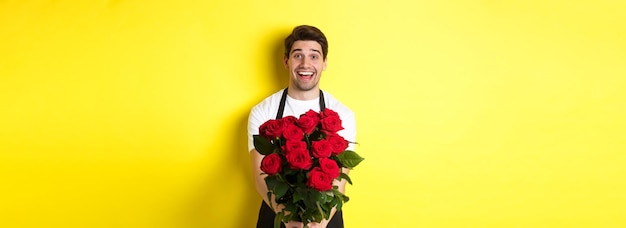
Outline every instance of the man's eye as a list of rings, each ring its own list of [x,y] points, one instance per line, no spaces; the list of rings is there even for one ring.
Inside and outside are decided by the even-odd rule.
[[[300,54],[296,54],[295,53],[294,58],[299,58],[297,59],[301,58],[301,55]]]
[[[312,59],[317,59],[319,57],[316,55],[311,56]]]

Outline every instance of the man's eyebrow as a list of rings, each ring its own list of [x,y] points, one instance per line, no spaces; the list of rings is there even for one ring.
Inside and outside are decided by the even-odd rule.
[[[296,49],[294,49],[290,52],[293,53],[298,51],[302,51],[302,49],[298,48]],[[316,52],[320,54],[322,54],[319,50],[315,49],[309,49],[312,51]]]
[[[293,53],[297,51],[302,51],[302,49],[297,48],[299,49],[294,49],[290,52]]]

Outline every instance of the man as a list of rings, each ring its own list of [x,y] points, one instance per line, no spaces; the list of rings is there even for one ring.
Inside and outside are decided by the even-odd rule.
[[[267,195],[268,190],[264,180],[265,176],[260,169],[260,165],[264,156],[258,153],[254,148],[253,135],[259,134],[259,126],[270,119],[277,119],[286,116],[293,116],[297,117],[311,109],[317,112],[323,107],[331,109],[339,114],[342,121],[343,130],[337,132],[350,142],[356,141],[356,126],[353,112],[334,98],[331,94],[321,91],[319,85],[322,72],[326,69],[327,63],[328,44],[325,36],[320,30],[312,26],[302,25],[294,28],[292,32],[285,40],[285,51],[283,59],[284,65],[289,72],[289,84],[286,90],[278,91],[253,107],[250,113],[248,125],[248,141],[254,178],[257,191],[263,199],[256,227],[273,227],[274,218],[282,209],[284,205],[277,205],[272,197],[272,204],[270,204]],[[337,211],[333,207],[330,220],[325,220],[319,223],[309,223],[307,227],[321,227],[336,228],[343,227],[342,213]],[[292,221],[280,227],[292,228],[305,226],[302,222]],[[334,184],[338,186],[341,193],[345,191],[345,180],[339,181],[335,180]],[[347,174],[348,170],[344,168],[343,172]],[[352,143],[348,149],[353,150]],[[274,205],[273,209],[269,205]]]

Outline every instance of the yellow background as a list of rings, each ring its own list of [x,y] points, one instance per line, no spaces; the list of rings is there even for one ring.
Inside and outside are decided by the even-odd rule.
[[[327,70],[321,85],[357,113],[359,153],[367,159],[350,174],[355,184],[347,189],[352,200],[345,206],[346,227],[626,227],[626,1],[485,1],[221,1],[79,0],[36,1],[1,0],[0,11],[0,227],[253,227],[260,200],[253,189],[246,144],[246,122],[249,109],[263,98],[286,85],[287,76],[281,65],[282,40],[295,25],[312,24],[324,30],[330,42]]]

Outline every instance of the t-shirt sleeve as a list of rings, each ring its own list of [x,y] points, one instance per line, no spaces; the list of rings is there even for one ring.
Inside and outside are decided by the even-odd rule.
[[[344,129],[338,132],[339,136],[340,135],[350,142],[348,147],[347,150],[351,150],[353,151],[355,150],[356,136],[356,122],[354,113],[350,110],[346,108],[346,110],[341,113],[340,116],[342,119],[342,125]]]
[[[259,126],[263,124],[264,120],[267,120],[263,114],[260,106],[257,106],[253,107],[249,115],[248,122],[248,150],[249,152],[253,150],[254,149],[253,136],[254,135],[258,135],[259,133]]]

